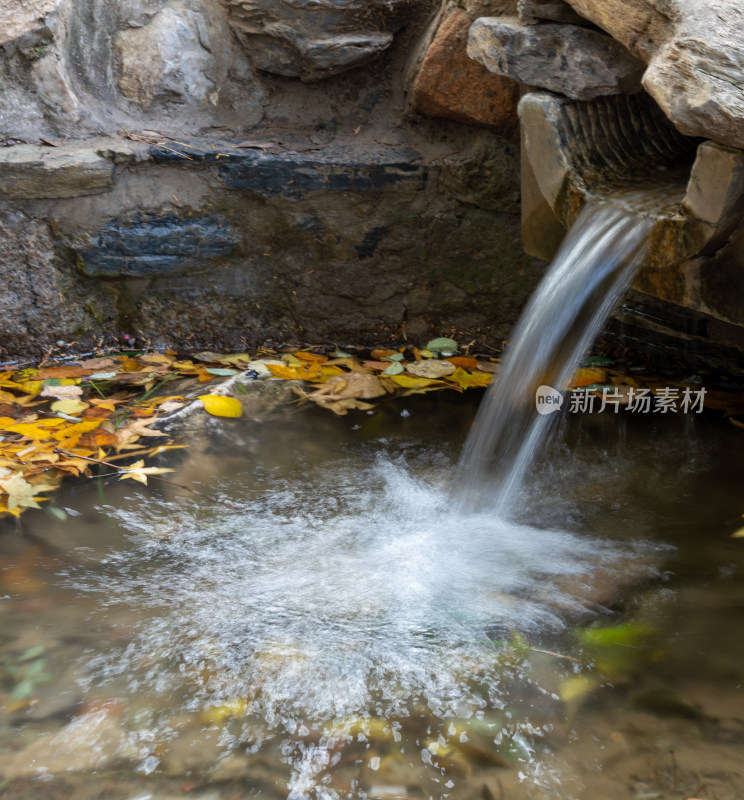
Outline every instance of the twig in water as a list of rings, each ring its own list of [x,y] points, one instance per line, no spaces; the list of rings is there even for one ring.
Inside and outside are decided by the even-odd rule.
[[[125,467],[120,466],[111,462],[80,455],[59,448],[55,448],[54,452],[59,453],[72,458],[79,458],[89,462],[110,467],[117,470],[117,474],[130,471]],[[154,475],[148,475],[148,478],[154,479],[174,486],[190,492],[196,495],[204,497],[213,502],[217,502],[215,498],[198,491],[188,486]]]

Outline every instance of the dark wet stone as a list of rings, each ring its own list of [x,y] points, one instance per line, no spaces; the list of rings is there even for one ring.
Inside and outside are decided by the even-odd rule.
[[[138,215],[129,221],[113,221],[100,231],[94,245],[83,253],[84,270],[87,274],[102,276],[147,276],[171,273],[191,268],[203,266],[205,261],[231,256],[238,240],[223,218],[216,216],[197,218],[180,217],[174,213],[160,217],[153,215]]]
[[[374,160],[346,158],[341,153],[323,157],[302,154],[248,153],[220,161],[219,174],[229,188],[252,191],[268,197],[279,196],[300,198],[309,191],[363,192],[384,190],[401,183],[415,183],[424,189],[428,171],[426,167],[411,162],[416,158],[415,154],[379,154]]]

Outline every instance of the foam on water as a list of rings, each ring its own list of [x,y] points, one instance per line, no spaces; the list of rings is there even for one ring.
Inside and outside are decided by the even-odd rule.
[[[437,716],[456,716],[498,700],[499,664],[490,635],[509,636],[514,630],[531,637],[562,628],[571,609],[584,607],[555,581],[570,575],[586,578],[597,565],[609,565],[631,548],[557,530],[541,530],[499,520],[489,513],[465,513],[453,507],[446,487],[412,475],[404,462],[381,457],[365,471],[350,471],[345,463],[330,465],[304,482],[279,479],[258,499],[244,504],[223,496],[221,507],[207,509],[194,502],[144,501],[136,510],[106,509],[134,538],[136,550],[110,554],[101,580],[77,576],[76,589],[105,593],[107,606],[129,605],[147,611],[134,639],[121,651],[96,656],[86,665],[92,682],[125,678],[132,694],[183,693],[186,685],[185,706],[194,709],[238,697],[247,699],[269,729],[293,719],[319,723],[360,714],[404,715],[418,702]],[[329,486],[328,498],[318,490]]]

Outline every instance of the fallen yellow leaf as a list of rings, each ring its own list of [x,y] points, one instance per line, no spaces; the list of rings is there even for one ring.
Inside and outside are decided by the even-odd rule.
[[[570,384],[575,387],[582,387],[597,383],[604,383],[606,379],[606,370],[595,368],[579,368],[575,374]]]
[[[208,413],[214,416],[236,418],[242,416],[242,404],[236,398],[220,395],[204,395],[199,397]]]
[[[456,367],[458,368],[450,375],[446,377],[446,381],[451,381],[458,384],[462,389],[477,388],[488,386],[492,378],[492,374],[482,372],[472,373],[468,372],[460,367]]]

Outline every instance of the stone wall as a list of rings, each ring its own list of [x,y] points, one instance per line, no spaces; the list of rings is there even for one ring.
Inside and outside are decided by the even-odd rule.
[[[15,0],[0,0],[0,301],[0,361],[64,348],[79,349],[125,335],[160,346],[237,348],[272,339],[337,342],[425,341],[432,335],[454,331],[458,338],[501,344],[545,266],[523,252],[520,240],[516,84],[465,58],[467,28],[478,14],[515,10],[503,0],[455,3],[436,0],[338,0],[309,4],[295,0],[26,0],[20,15]],[[455,58],[471,89],[465,99],[452,90],[441,54]]]

